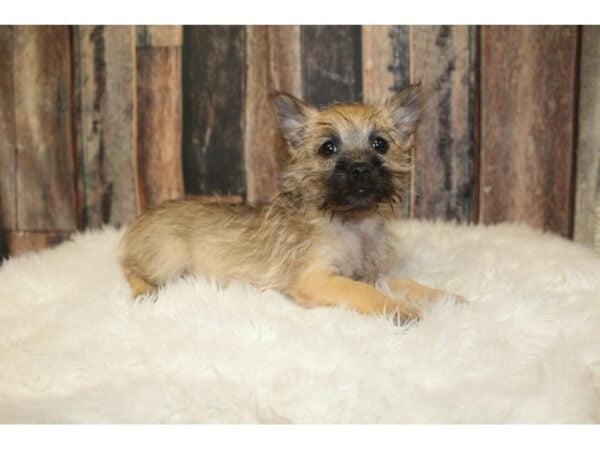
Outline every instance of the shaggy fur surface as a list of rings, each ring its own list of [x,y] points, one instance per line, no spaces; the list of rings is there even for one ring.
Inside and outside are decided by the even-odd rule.
[[[0,269],[0,422],[67,423],[165,423],[263,422],[274,423],[459,423],[600,422],[600,259],[592,251],[562,239],[521,226],[501,225],[492,227],[406,222],[394,224],[395,238],[404,260],[397,264],[397,273],[427,284],[465,295],[471,303],[461,306],[445,300],[428,308],[421,322],[398,327],[383,317],[365,317],[344,309],[302,309],[274,291],[259,292],[246,285],[236,284],[223,288],[203,279],[186,278],[167,285],[156,300],[133,303],[117,263],[116,247],[121,232],[111,229],[83,234],[57,248],[8,260]]]

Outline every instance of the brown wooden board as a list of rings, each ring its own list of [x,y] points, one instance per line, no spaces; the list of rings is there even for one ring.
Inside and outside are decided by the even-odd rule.
[[[577,41],[577,28],[573,26],[483,26],[481,32],[481,171],[480,216],[485,223],[508,221],[526,222],[534,226],[559,233],[564,236],[570,236],[573,207],[572,183],[573,179],[573,146]]]
[[[279,163],[287,156],[280,154],[287,151],[284,147],[283,138],[277,130],[276,123],[269,95],[275,91],[284,91],[300,96],[300,73],[299,26],[248,26],[246,30],[246,84],[244,140],[244,152],[247,198],[249,203],[263,203],[270,199],[277,191],[277,171],[282,169]]]
[[[363,101],[367,103],[378,103],[409,84],[410,80],[410,39],[409,26],[394,26],[362,26],[362,33]],[[395,209],[398,216],[406,218],[410,216],[411,194],[411,174],[408,174],[404,182],[405,188],[400,207]]]
[[[583,26],[582,31],[580,75],[579,96],[578,139],[576,157],[576,186],[574,229],[574,239],[600,251],[600,26]]]
[[[244,26],[185,26],[182,67],[184,96],[183,101],[183,167],[186,193],[209,195],[215,194],[228,195],[245,195],[245,186],[243,152],[243,113],[245,54],[245,39]]]
[[[301,45],[302,79],[304,99],[318,106],[322,106],[335,102],[356,102],[362,100],[361,57],[361,26],[301,26]]]
[[[144,209],[161,203],[165,200],[184,197],[181,155],[181,98],[181,47],[150,47],[137,49],[138,151],[142,204]]]
[[[120,226],[132,220],[139,212],[136,152],[136,72],[134,34],[134,26],[78,26],[74,29],[76,56],[78,141],[82,188],[84,224],[89,227],[96,227],[106,224]]]
[[[8,247],[10,251],[10,256],[17,256],[28,252],[41,250],[58,244],[66,240],[72,235],[72,231],[9,231],[7,234]]]
[[[71,118],[72,94],[71,58],[69,28],[65,26],[17,26],[15,30],[14,95],[17,153],[17,229],[25,231],[36,230],[68,230],[77,228],[75,167]]]
[[[363,100],[368,103],[375,103],[384,99],[410,84],[410,27],[402,25],[391,25],[381,26],[362,26]]]
[[[471,222],[473,213],[473,192],[474,180],[473,161],[475,151],[473,137],[475,78],[474,56],[475,42],[474,26],[413,26],[411,32],[411,66],[413,82],[422,83],[423,111],[417,134],[417,142],[414,161],[414,217],[428,219],[453,219],[463,222]]]
[[[181,25],[143,25],[141,26],[136,26],[137,46],[140,47],[152,47],[175,46],[183,46],[183,30]]]
[[[16,147],[13,83],[14,68],[13,63],[14,35],[14,26],[0,26],[0,67],[3,67],[0,71],[0,229],[16,229]]]

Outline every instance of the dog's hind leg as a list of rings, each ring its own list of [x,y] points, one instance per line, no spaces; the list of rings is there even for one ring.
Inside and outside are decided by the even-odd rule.
[[[130,271],[126,271],[125,275],[129,284],[134,298],[142,295],[147,294],[153,293],[157,291],[157,286],[149,282],[143,278],[137,275]]]

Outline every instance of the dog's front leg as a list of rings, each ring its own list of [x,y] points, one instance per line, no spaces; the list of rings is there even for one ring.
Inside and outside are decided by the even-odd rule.
[[[410,279],[393,277],[386,277],[385,280],[393,294],[411,302],[418,303],[426,301],[432,302],[436,301],[445,296],[451,296],[458,301],[465,302],[464,298],[458,295],[452,294],[440,289],[430,288],[422,285]]]
[[[401,320],[405,320],[420,317],[420,310],[406,301],[393,299],[367,284],[334,274],[309,273],[298,279],[288,291],[289,295],[300,304],[306,307],[325,306],[345,305],[362,314],[391,314]]]

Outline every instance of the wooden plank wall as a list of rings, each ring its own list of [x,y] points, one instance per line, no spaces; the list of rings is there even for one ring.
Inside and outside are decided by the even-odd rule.
[[[600,26],[587,26],[583,28],[581,47],[581,60],[579,106],[578,129],[576,160],[576,196],[574,226],[574,240],[594,248],[600,251]]]
[[[73,30],[76,65],[77,116],[79,161],[81,174],[80,181],[83,221],[89,227],[97,227],[108,223],[119,226],[133,219],[140,211],[137,171],[136,148],[137,128],[135,39],[134,28],[129,26],[78,26]]]
[[[525,221],[535,226],[567,236],[572,235],[573,197],[573,163],[577,67],[577,28],[573,26],[542,26],[538,27],[495,26],[483,28],[481,48],[481,192],[480,205],[481,219],[486,223],[505,221]]]
[[[181,62],[183,34],[180,26],[138,26],[136,55],[137,69],[137,150],[139,170],[140,200],[142,210],[159,204],[166,200],[184,197],[184,188],[182,174],[181,147],[182,119]]]
[[[118,226],[128,223],[145,208],[170,198],[184,196],[181,160],[181,67],[182,27],[176,26],[0,26],[0,56],[2,60],[0,75],[0,204],[1,210],[0,257],[46,247],[62,241],[78,230],[107,224]]]
[[[77,229],[79,217],[77,208],[78,196],[76,182],[77,172],[72,130],[72,59],[70,50],[70,32],[68,27],[56,26],[43,26],[37,27],[16,26],[3,28],[0,46],[8,57],[6,70],[2,70],[4,97],[1,108],[12,107],[12,111],[4,110],[1,115],[4,123],[0,127],[7,131],[7,140],[2,144],[5,179],[1,187],[12,186],[13,190],[2,194],[3,204],[2,217],[5,247],[9,252],[14,253],[47,246],[67,236]],[[6,163],[14,165],[7,169]]]
[[[5,255],[48,246],[83,228],[125,224],[143,210],[166,199],[187,195],[222,196],[229,202],[263,203],[277,192],[277,172],[289,157],[281,135],[275,128],[268,95],[274,90],[285,90],[321,106],[334,101],[377,101],[411,83],[420,82],[424,95],[424,112],[412,155],[413,169],[407,178],[400,216],[473,222],[520,221],[573,238],[587,245],[600,247],[600,139],[598,132],[600,49],[599,27],[551,26],[388,26],[56,26],[52,27],[0,26],[0,211],[0,252]]]
[[[265,125],[276,123],[270,103],[269,95],[275,91],[285,91],[301,97],[300,50],[300,26],[248,26],[246,30],[246,67],[244,125],[244,155],[246,183],[246,200],[251,203],[264,203],[277,192],[277,171],[284,166],[288,156],[282,135],[272,126]]]
[[[14,62],[14,49],[15,31],[13,26],[0,27],[0,69],[0,230],[16,230],[16,224],[16,146],[13,84]],[[0,257],[9,254],[9,248],[7,232],[0,231]]]
[[[183,99],[183,169],[186,193],[197,195],[208,195],[217,194],[231,196],[240,200],[245,196],[245,183],[243,159],[243,112],[246,29],[241,26],[202,26],[200,27],[184,27],[183,69],[183,90],[186,94]]]

